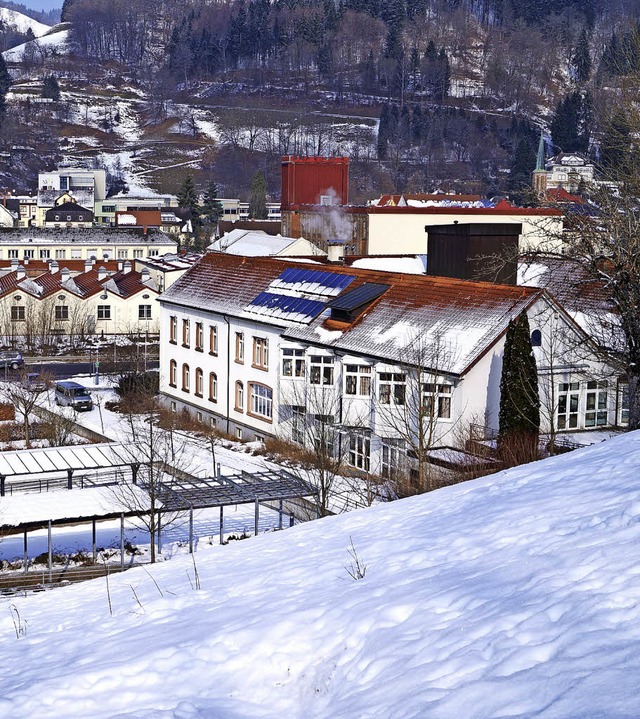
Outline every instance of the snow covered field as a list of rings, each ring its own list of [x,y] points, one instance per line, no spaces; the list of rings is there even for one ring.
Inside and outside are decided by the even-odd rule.
[[[628,719],[640,716],[640,560],[636,554],[640,533],[640,433],[633,433],[582,450],[425,495],[325,519],[226,546],[202,545],[195,557],[176,557],[170,562],[109,578],[112,616],[104,579],[28,597],[0,601],[0,661],[7,668],[0,682],[0,716],[17,718],[246,719],[273,717],[362,719],[531,717]],[[367,572],[358,582],[349,577],[351,541]]]

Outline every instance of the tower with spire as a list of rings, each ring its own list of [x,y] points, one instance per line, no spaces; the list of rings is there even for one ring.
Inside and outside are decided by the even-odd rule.
[[[547,188],[547,172],[545,168],[545,150],[544,131],[541,130],[537,157],[536,168],[533,173],[533,188],[539,196],[543,198],[546,196]]]

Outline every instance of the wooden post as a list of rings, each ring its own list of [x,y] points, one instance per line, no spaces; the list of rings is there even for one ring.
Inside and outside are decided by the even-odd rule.
[[[138,476],[139,465],[135,463],[131,465],[132,475],[132,480],[134,485],[138,484],[137,483],[137,474]]]
[[[279,514],[278,529],[282,530],[283,526],[283,501],[281,498],[279,501]]]
[[[193,552],[193,506],[190,506],[189,513],[189,553],[192,554]]]
[[[293,513],[291,513],[290,516],[290,520],[289,527],[293,527],[294,526],[295,518]]]
[[[52,525],[51,520],[48,520],[48,560],[49,580],[51,583],[52,563]]]
[[[24,567],[24,572],[28,572],[28,533],[26,529],[24,531],[23,538],[24,560],[23,559]]]
[[[161,513],[162,512],[158,511],[157,520],[157,548],[158,554],[162,554],[162,549],[161,526]]]
[[[2,475],[0,475],[0,496],[4,497],[5,495],[5,487],[6,477]]]
[[[259,535],[258,534],[259,528],[259,502],[257,498],[255,500],[255,523],[254,521],[255,536]]]
[[[124,513],[121,513],[121,518],[120,541],[121,563],[121,569],[124,570],[124,545],[125,541],[124,539],[125,535],[124,526]]]
[[[219,532],[219,541],[222,546],[224,539],[224,507],[220,506]]]
[[[70,490],[72,489],[73,485],[72,486],[73,469],[70,468],[66,470],[68,475],[67,482],[67,489]]]
[[[92,521],[92,552],[93,562],[95,565],[97,558],[97,538],[96,521],[95,516]]]

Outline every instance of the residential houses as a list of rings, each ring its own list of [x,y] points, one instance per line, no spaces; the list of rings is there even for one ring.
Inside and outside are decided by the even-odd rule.
[[[550,396],[549,413],[543,412],[543,431],[611,426],[623,420],[624,393],[613,368],[604,366],[585,332],[544,289],[317,264],[209,253],[160,296],[160,389],[165,402],[175,411],[183,410],[239,438],[251,440],[277,435],[307,445],[309,424],[333,427],[327,438],[355,469],[390,477],[402,464],[411,466],[426,447],[455,446],[472,425],[497,430],[502,354],[507,324],[524,311],[528,315],[539,363],[545,403]]]

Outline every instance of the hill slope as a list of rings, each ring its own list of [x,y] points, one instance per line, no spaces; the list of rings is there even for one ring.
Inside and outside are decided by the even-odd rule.
[[[196,589],[195,566],[186,556],[152,568],[151,574],[136,570],[110,580],[111,617],[104,580],[27,598],[0,600],[0,661],[7,668],[0,681],[0,715],[17,717],[76,717],[251,719],[255,717],[381,718],[596,717],[618,718],[639,716],[640,565],[635,548],[640,537],[638,479],[640,472],[640,432],[576,452],[426,495],[313,523],[221,548],[201,545],[196,555],[201,590]],[[350,541],[367,569],[364,578],[356,582],[347,575]],[[25,625],[26,634],[17,637],[11,612],[18,628]]]
[[[47,33],[51,28],[49,26],[39,22],[17,11],[2,7],[0,7],[0,21],[8,25],[15,27],[18,32],[25,34],[30,27],[37,38]]]

